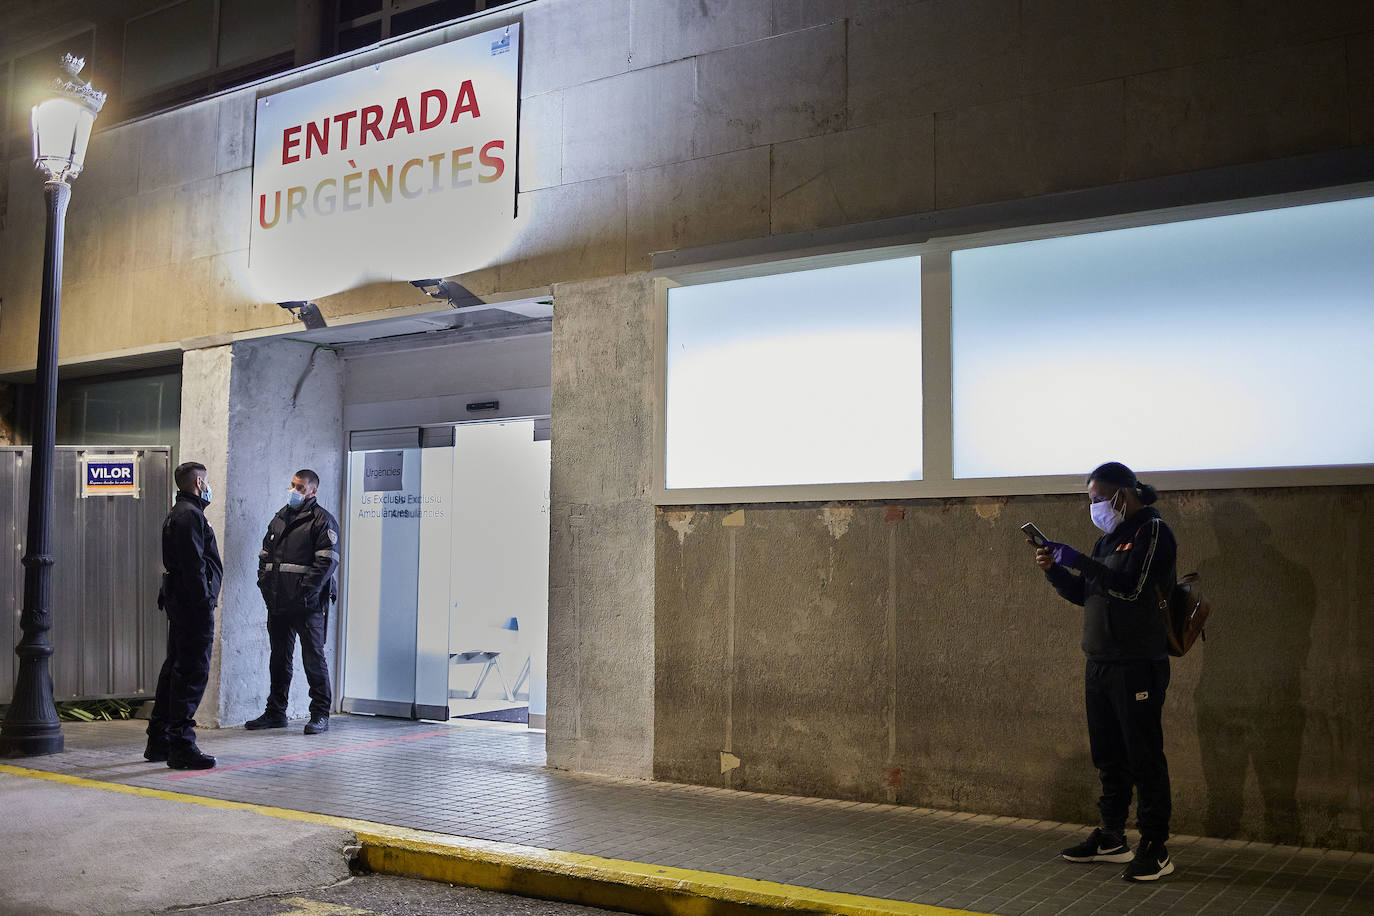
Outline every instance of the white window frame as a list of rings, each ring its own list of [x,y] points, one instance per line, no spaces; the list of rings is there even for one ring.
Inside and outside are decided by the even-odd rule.
[[[951,256],[953,251],[1254,212],[1374,196],[1374,181],[1337,187],[1124,214],[1098,218],[946,236],[919,243],[880,245],[775,257],[744,258],[661,271],[655,276],[653,326],[655,384],[651,497],[658,506],[1003,496],[1082,493],[1088,468],[1077,474],[955,479],[953,475],[952,306]],[[666,433],[668,290],[676,286],[702,284],[909,256],[921,256],[922,415],[923,479],[886,482],[672,489],[666,488]],[[1150,472],[1145,478],[1160,490],[1189,490],[1374,484],[1374,464],[1332,466]]]

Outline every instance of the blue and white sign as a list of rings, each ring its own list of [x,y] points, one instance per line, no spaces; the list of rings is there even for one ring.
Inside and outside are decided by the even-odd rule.
[[[81,462],[83,480],[81,494],[83,498],[94,496],[128,496],[139,497],[139,480],[137,455],[82,455]]]

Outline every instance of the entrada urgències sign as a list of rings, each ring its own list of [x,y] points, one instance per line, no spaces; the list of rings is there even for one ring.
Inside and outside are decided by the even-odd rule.
[[[519,55],[517,24],[361,68],[258,100],[249,269],[255,292],[266,301],[310,299],[374,280],[412,280],[448,276],[484,266],[499,256],[513,234]]]

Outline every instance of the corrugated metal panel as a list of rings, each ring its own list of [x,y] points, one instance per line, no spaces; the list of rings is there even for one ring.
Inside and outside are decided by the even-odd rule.
[[[166,619],[155,603],[160,572],[160,527],[171,500],[170,449],[163,447],[57,447],[54,468],[52,605],[54,653],[50,664],[56,700],[152,696],[165,649]],[[0,702],[7,702],[12,694],[16,661],[12,649],[22,635],[19,631],[29,463],[28,448],[0,448],[0,555],[0,597],[14,613],[7,619],[13,634],[0,658]],[[105,495],[81,499],[80,457],[84,454],[122,454],[138,454],[141,498]]]
[[[17,483],[28,478],[27,450],[0,449],[0,556],[0,612],[4,614],[0,622],[0,692],[0,702],[8,702],[12,696],[17,669],[17,658],[13,651],[22,636],[19,628],[22,594],[22,568],[21,564],[27,483]]]

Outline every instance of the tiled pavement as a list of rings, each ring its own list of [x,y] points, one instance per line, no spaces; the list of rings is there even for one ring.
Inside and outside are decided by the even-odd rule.
[[[327,735],[305,737],[296,722],[289,729],[250,733],[239,729],[201,732],[200,745],[220,760],[216,770],[182,774],[141,760],[142,723],[64,724],[67,751],[62,755],[11,762],[86,778],[360,819],[442,833],[758,879],[807,887],[999,914],[1374,914],[1374,856],[1181,837],[1169,841],[1179,871],[1152,886],[1121,881],[1118,865],[1075,866],[1056,859],[1056,850],[1083,836],[1083,827],[890,806],[807,799],[575,775],[544,768],[543,734],[484,723],[441,725],[337,715]]]

